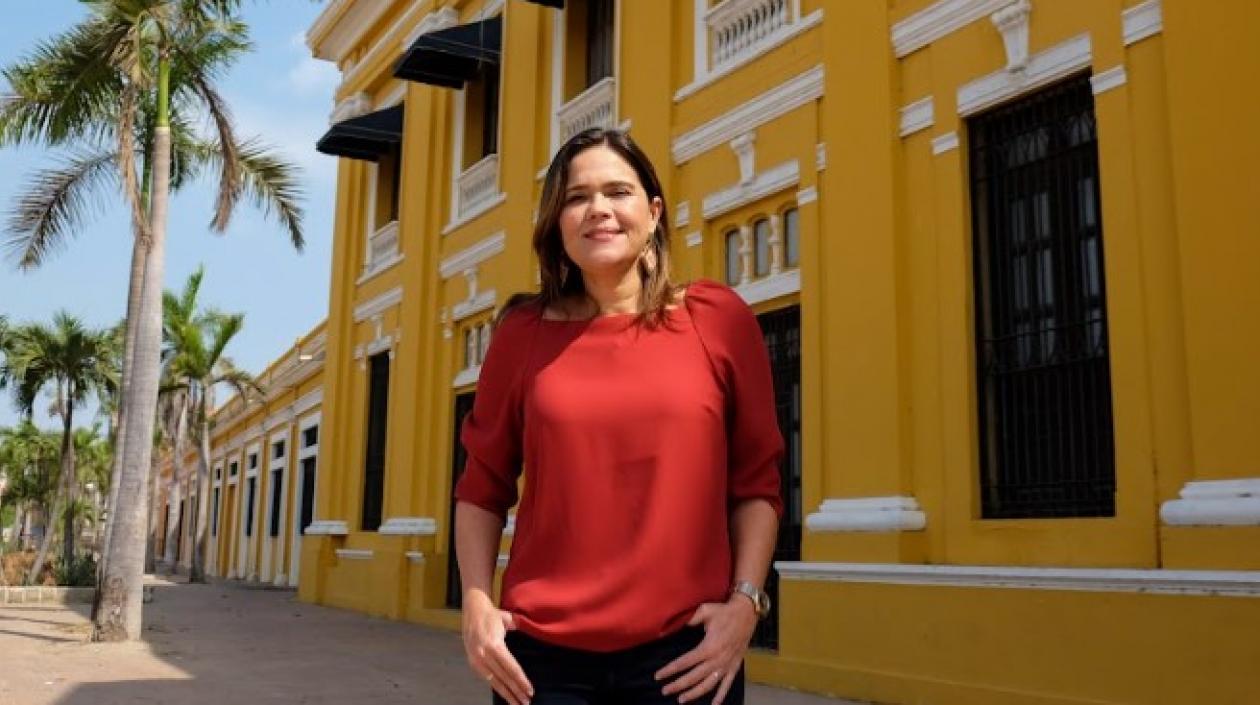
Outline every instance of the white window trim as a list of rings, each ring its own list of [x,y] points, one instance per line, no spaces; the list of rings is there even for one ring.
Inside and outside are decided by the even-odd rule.
[[[959,117],[968,117],[1008,100],[1030,93],[1044,86],[1090,66],[1092,58],[1090,34],[1085,32],[1031,56],[1026,69],[1020,72],[1010,72],[1005,67],[960,86],[957,91],[957,109]]]
[[[750,306],[784,296],[800,292],[801,288],[799,268],[795,268],[776,274],[763,277],[739,285],[734,289],[743,299]]]
[[[502,189],[502,165],[496,169],[496,195],[474,211],[461,215],[459,199],[459,181],[465,170],[462,166],[464,159],[463,149],[466,112],[466,84],[454,92],[454,122],[452,156],[451,192],[448,224],[440,231],[444,237],[502,204],[507,198]],[[499,84],[498,117],[496,121],[497,139],[497,154],[502,155],[504,124],[504,94],[506,62],[502,61],[501,53]],[[505,0],[490,0],[478,15],[479,19],[485,19],[500,13],[502,17],[502,37],[506,39],[509,35],[509,13],[503,11]]]
[[[274,552],[277,545],[281,548],[279,555],[283,556],[285,517],[287,507],[288,479],[288,460],[291,454],[292,434],[293,427],[291,422],[283,431],[272,433],[268,438],[267,451],[268,489],[266,505],[263,515],[262,552],[260,574],[260,579],[266,581],[271,580],[274,573],[276,581],[284,579],[284,573],[273,571],[275,560]],[[278,509],[280,533],[274,537],[269,532],[272,518],[272,495],[275,491],[280,493],[280,505]],[[284,453],[278,458],[273,458],[273,449],[277,442],[284,442]],[[273,475],[278,469],[280,473],[279,487],[272,486]]]

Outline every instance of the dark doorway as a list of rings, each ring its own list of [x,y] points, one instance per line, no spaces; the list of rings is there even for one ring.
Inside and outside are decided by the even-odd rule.
[[[450,529],[448,533],[448,568],[446,602],[448,608],[458,609],[462,607],[462,584],[459,576],[454,529],[455,507],[454,487],[460,478],[467,460],[467,454],[460,440],[460,434],[464,420],[473,407],[475,393],[467,392],[456,396],[454,402],[454,436],[453,441],[451,494],[449,504]]]

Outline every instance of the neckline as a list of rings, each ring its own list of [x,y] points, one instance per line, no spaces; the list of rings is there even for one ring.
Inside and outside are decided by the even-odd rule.
[[[542,309],[537,309],[536,316],[539,321],[548,324],[556,324],[561,326],[578,325],[586,326],[607,324],[609,322],[623,321],[635,318],[642,314],[638,312],[624,312],[604,314],[585,319],[558,319],[546,318]],[[679,312],[687,308],[687,300],[696,281],[691,281],[683,290],[683,296],[675,306],[667,307],[666,312],[668,318],[676,318]]]

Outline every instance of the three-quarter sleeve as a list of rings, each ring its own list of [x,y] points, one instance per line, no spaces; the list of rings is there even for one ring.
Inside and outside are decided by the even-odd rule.
[[[463,422],[460,438],[467,454],[467,462],[454,491],[455,499],[476,505],[505,519],[508,511],[517,501],[517,480],[522,468],[523,419],[522,379],[530,347],[528,313],[518,310],[505,317],[496,330],[481,368],[473,408]]]
[[[696,329],[717,372],[726,396],[726,417],[729,479],[728,494],[732,503],[760,497],[770,503],[781,518],[784,510],[780,490],[780,464],[784,450],[784,443],[778,425],[769,356],[759,324],[748,305],[729,287],[707,280],[698,280],[688,287],[686,301]]]

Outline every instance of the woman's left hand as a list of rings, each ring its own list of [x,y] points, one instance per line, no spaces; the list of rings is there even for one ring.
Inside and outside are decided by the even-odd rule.
[[[681,693],[679,703],[692,701],[718,687],[718,691],[712,701],[713,705],[719,705],[727,694],[738,672],[756,626],[757,618],[751,599],[736,593],[725,603],[705,603],[698,608],[688,625],[704,625],[705,637],[698,646],[674,660],[656,673],[655,678],[659,681],[683,674],[662,689],[665,696]]]

